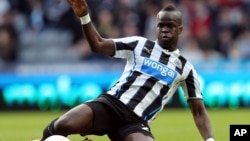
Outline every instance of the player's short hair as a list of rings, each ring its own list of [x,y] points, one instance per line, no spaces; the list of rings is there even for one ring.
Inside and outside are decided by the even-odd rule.
[[[166,5],[159,11],[175,12],[178,14],[180,20],[180,24],[182,24],[182,16],[181,12],[174,4],[170,3]]]
[[[160,10],[163,11],[179,11],[174,4],[171,3],[166,5]]]

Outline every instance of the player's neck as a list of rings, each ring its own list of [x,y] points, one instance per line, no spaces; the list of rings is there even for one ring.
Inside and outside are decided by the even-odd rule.
[[[177,46],[176,43],[171,43],[165,44],[167,43],[163,44],[160,44],[158,41],[158,43],[164,50],[168,52],[172,52],[177,50]]]

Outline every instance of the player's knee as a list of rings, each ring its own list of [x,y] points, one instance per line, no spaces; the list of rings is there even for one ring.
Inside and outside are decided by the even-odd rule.
[[[82,123],[79,119],[80,118],[76,118],[66,115],[68,116],[63,116],[61,117],[55,122],[54,127],[56,131],[62,134],[68,134],[66,135],[73,134],[82,133],[84,125]]]
[[[72,119],[70,117],[64,116],[62,117],[61,117],[55,122],[54,127],[56,131],[63,133],[71,133],[76,127],[74,121],[72,121]]]
[[[81,105],[72,110],[66,114],[65,114],[55,121],[54,127],[57,132],[69,135],[70,134],[85,134],[83,135],[89,134],[92,130],[92,124],[93,114],[92,109],[85,105]],[[79,114],[79,108],[81,112]],[[82,112],[83,111],[85,112]]]

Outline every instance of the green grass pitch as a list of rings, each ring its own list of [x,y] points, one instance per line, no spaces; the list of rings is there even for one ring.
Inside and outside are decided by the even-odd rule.
[[[0,111],[0,141],[30,141],[31,139],[35,139],[40,138],[44,126],[57,116],[61,115],[64,111],[59,112],[43,111],[8,111],[6,112]],[[155,141],[203,141],[195,126],[190,111],[186,109],[174,109],[168,108],[163,111],[151,125],[151,129],[155,137]],[[216,141],[229,141],[229,124],[250,124],[250,111],[249,107],[244,109],[236,109],[232,110],[228,109],[210,109],[208,110],[212,124]],[[108,141],[106,136],[101,137],[97,136],[88,136],[95,141]],[[68,137],[73,141],[82,141],[82,137],[78,135],[72,135]]]

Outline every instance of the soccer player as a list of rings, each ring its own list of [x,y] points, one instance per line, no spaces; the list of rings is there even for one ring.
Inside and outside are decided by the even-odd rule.
[[[127,60],[123,73],[115,85],[109,90],[96,99],[79,105],[73,108],[58,118],[54,120],[44,129],[43,134],[42,141],[48,137],[57,134],[66,136],[71,134],[92,135],[107,135],[111,141],[154,141],[154,137],[151,132],[149,125],[153,121],[164,106],[173,95],[180,85],[184,91],[196,125],[204,141],[214,141],[210,121],[203,101],[196,71],[192,64],[183,56],[177,48],[178,37],[182,31],[182,16],[180,11],[174,5],[169,4],[164,7],[159,12],[156,19],[156,29],[157,41],[152,41],[143,37],[134,36],[115,39],[106,39],[100,36],[100,35],[93,25],[90,17],[87,2],[84,0],[68,0],[68,2],[77,16],[79,17],[82,25],[83,32],[92,50],[92,51],[117,58],[122,58]]]

